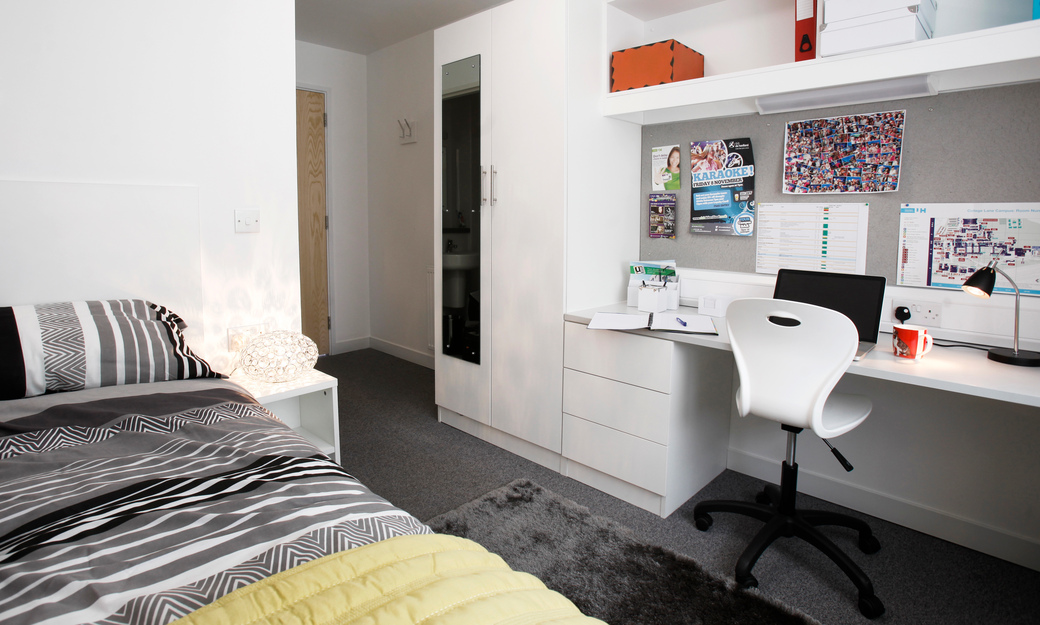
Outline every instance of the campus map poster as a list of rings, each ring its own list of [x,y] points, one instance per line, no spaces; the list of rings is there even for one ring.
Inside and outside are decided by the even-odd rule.
[[[783,193],[794,194],[893,192],[898,190],[905,111],[890,111],[880,113],[856,115],[788,122],[785,133]]]
[[[1001,259],[1000,268],[1013,278],[1022,295],[1040,296],[1040,203],[994,203],[980,204],[963,203],[959,204],[901,204],[897,284],[903,286],[925,286],[958,289],[971,274],[995,258]],[[1007,281],[998,277],[994,292],[1014,293]]]
[[[691,233],[749,236],[753,233],[755,216],[754,181],[754,159],[750,138],[691,142]]]

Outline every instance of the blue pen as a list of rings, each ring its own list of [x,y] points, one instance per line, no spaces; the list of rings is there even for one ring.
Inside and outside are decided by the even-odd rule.
[[[678,317],[676,317],[676,321],[684,327],[688,326],[687,325],[687,322],[686,322],[682,319]]]

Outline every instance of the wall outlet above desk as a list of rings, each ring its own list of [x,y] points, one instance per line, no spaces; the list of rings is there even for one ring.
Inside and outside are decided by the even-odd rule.
[[[905,323],[916,325],[935,327],[942,327],[942,305],[937,302],[922,301],[918,302],[911,300],[900,298],[892,298],[892,315],[893,319],[899,319],[896,315],[897,311],[900,307],[906,307],[910,312],[910,316]]]

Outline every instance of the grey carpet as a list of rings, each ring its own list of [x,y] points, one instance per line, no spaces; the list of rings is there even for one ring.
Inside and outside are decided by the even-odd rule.
[[[740,590],[735,583],[707,572],[693,560],[664,549],[640,542],[628,528],[607,518],[595,516],[587,509],[530,481],[522,478],[426,522],[436,532],[469,538],[502,557],[513,569],[528,572],[540,578],[547,586],[569,598],[584,613],[614,625],[820,625],[816,621],[755,591]]]
[[[718,514],[709,532],[698,532],[691,517],[694,504],[703,499],[752,499],[765,483],[727,469],[667,519],[657,516],[437,422],[433,370],[369,349],[320,358],[316,367],[339,379],[341,442],[344,466],[373,490],[423,520],[451,510],[516,479],[527,478],[591,510],[593,514],[612,519],[631,529],[641,541],[690,557],[712,572],[731,578],[736,560],[761,523],[736,515]],[[867,520],[883,545],[880,552],[866,557],[856,550],[854,533],[830,535],[870,576],[887,612],[873,623],[896,625],[1033,625],[1040,622],[1040,573],[865,515],[859,515]],[[810,546],[795,539],[782,539],[768,549],[754,568],[761,593],[803,611],[826,625],[863,625],[868,622],[857,610],[855,588],[832,563]],[[799,505],[857,513],[812,497],[800,496]]]

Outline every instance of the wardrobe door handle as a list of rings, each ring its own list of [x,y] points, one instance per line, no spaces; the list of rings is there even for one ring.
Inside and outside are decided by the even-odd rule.
[[[492,164],[491,173],[491,205],[494,206],[497,204],[497,196],[495,190],[495,182],[497,178],[497,170]]]
[[[486,205],[488,200],[487,195],[485,192],[485,185],[487,174],[487,169],[481,166],[481,181],[480,185],[481,191],[481,204],[482,206]]]

